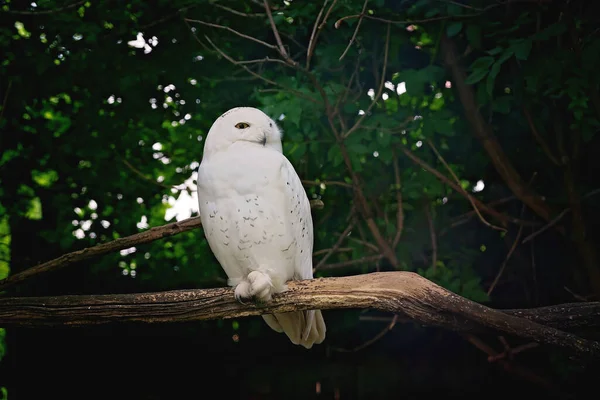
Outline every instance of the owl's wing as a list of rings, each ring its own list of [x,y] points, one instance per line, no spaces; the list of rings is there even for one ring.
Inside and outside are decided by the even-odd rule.
[[[289,203],[289,216],[292,220],[293,224],[291,227],[292,234],[297,244],[297,250],[295,260],[294,279],[313,279],[313,273],[312,257],[313,247],[313,224],[309,199],[299,177],[296,172],[292,164],[284,157],[281,167],[281,175],[285,193],[285,197]]]

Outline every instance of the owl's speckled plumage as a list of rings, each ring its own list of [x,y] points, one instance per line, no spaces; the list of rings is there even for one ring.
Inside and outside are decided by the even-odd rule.
[[[291,164],[282,153],[281,134],[275,122],[260,110],[248,107],[239,107],[227,111],[214,122],[206,138],[203,159],[198,171],[198,195],[201,219],[206,237],[212,251],[228,276],[230,285],[235,287],[235,296],[240,300],[251,298],[263,301],[270,301],[272,294],[286,291],[286,282],[293,279],[312,279],[313,226],[309,200],[299,178]],[[262,316],[274,331],[285,332],[292,342],[308,348],[324,341],[326,328],[320,310],[312,310]]]

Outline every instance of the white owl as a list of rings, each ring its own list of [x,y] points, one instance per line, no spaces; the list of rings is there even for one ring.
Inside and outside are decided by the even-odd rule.
[[[281,133],[275,122],[260,110],[248,107],[239,107],[227,111],[214,122],[206,138],[202,162],[198,171],[198,195],[201,219],[206,238],[212,251],[229,278],[228,283],[235,288],[235,297],[240,301],[252,298],[261,301],[269,301],[272,294],[286,291],[286,281],[293,280],[312,279],[313,226],[309,201],[299,178],[292,165],[282,153]],[[262,316],[274,331],[285,333],[293,343],[309,348],[315,343],[319,344],[324,340],[326,329],[321,310],[310,310]]]

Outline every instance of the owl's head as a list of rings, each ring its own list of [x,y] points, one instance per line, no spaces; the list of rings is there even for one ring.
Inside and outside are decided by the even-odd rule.
[[[238,107],[230,110],[221,115],[213,124],[210,129],[207,136],[204,148],[204,154],[209,155],[215,152],[227,150],[233,144],[237,142],[245,142],[255,145],[270,148],[282,153],[281,132],[276,123],[263,112],[255,108],[249,107]]]

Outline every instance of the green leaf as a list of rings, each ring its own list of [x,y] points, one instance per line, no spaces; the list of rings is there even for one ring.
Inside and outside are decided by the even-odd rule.
[[[532,41],[530,40],[523,40],[512,46],[513,51],[516,58],[523,61],[528,59],[532,46]]]
[[[370,153],[369,149],[365,146],[363,144],[357,143],[353,143],[348,146],[348,150],[352,153],[361,154],[365,154]]]
[[[491,98],[492,96],[493,90],[495,82],[496,77],[500,71],[501,67],[501,63],[499,62],[495,62],[497,63],[494,63],[490,71],[486,81],[486,87],[487,93]]]
[[[484,78],[487,74],[490,66],[494,63],[495,59],[490,56],[485,56],[479,58],[472,63],[470,67],[472,72],[464,82],[468,84],[473,84],[478,82]]]
[[[296,159],[300,159],[306,152],[307,151],[307,147],[306,143],[295,143],[291,150],[290,149],[290,154]]]
[[[450,121],[446,119],[433,118],[432,120],[435,131],[441,134],[447,135],[448,136],[453,136],[455,132]]]
[[[391,140],[391,136],[389,133],[381,132],[377,132],[376,137],[377,137],[377,141],[380,145],[385,147],[389,145]]]
[[[465,31],[467,39],[469,43],[473,48],[477,49],[481,49],[482,45],[482,37],[481,30],[480,26],[471,24],[466,27],[466,31]]]
[[[511,57],[513,56],[514,52],[512,48],[508,48],[510,49],[506,49],[502,55],[500,56],[496,62],[500,64],[504,63],[507,60]]]
[[[400,79],[404,80],[407,93],[413,96],[419,96],[424,94],[424,86],[425,84],[424,79],[424,75],[418,70],[405,70],[401,75]]]
[[[495,99],[494,99],[492,104],[492,108],[494,112],[498,112],[503,114],[507,114],[510,113],[511,109],[512,97],[510,96],[501,96]]]
[[[487,69],[479,69],[475,70],[466,78],[465,83],[471,85],[476,83],[480,81],[487,75],[488,71]]]
[[[35,170],[31,171],[32,179],[39,185],[43,187],[49,187],[53,185],[58,179],[58,175],[56,171],[52,170],[42,172]]]
[[[42,208],[41,201],[39,197],[36,197],[32,199],[31,198],[28,209],[25,215],[28,219],[37,220],[38,220],[42,219]]]
[[[447,30],[446,32],[448,37],[452,37],[458,34],[462,29],[463,23],[461,22],[453,22],[448,25]]]

